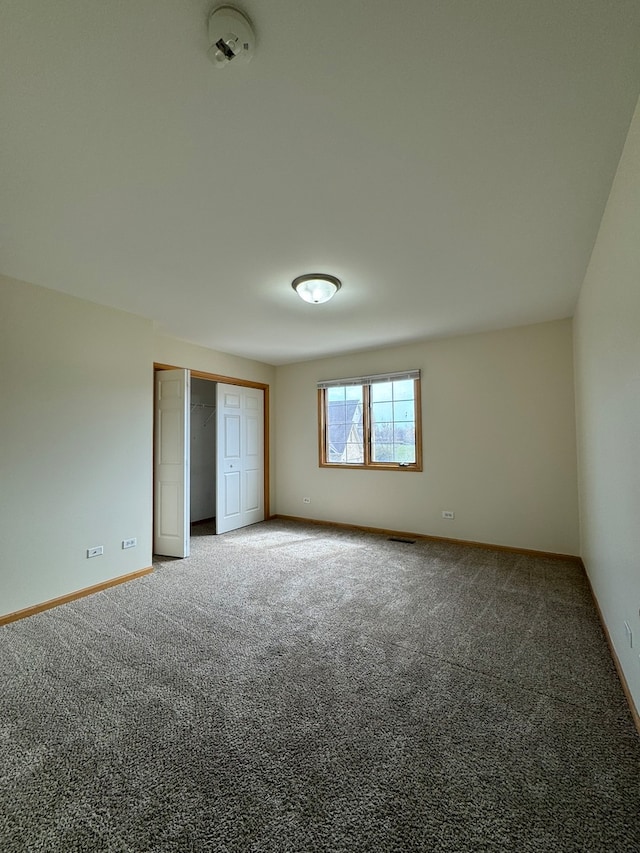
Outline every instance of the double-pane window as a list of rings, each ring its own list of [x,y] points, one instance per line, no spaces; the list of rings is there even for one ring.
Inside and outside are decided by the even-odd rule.
[[[412,470],[421,470],[420,426],[420,386],[419,371],[411,371],[400,374],[388,374],[319,383],[320,437],[320,465],[327,466],[363,467]]]

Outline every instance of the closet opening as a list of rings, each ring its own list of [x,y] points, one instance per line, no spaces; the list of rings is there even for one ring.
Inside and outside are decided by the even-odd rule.
[[[154,472],[153,495],[153,541],[155,554],[176,557],[189,557],[191,536],[219,535],[269,518],[269,385],[165,365],[154,364]]]
[[[216,405],[217,383],[211,380],[191,377],[190,414],[190,536],[215,535],[216,531]]]

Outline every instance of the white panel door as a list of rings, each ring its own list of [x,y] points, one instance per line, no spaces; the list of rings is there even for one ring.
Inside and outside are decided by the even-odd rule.
[[[217,460],[216,533],[222,533],[264,520],[264,395],[262,390],[218,383],[217,388]]]
[[[190,375],[188,369],[158,370],[155,375],[156,390],[154,460],[154,552],[161,555],[180,557],[189,557],[190,517],[189,463],[189,429]]]

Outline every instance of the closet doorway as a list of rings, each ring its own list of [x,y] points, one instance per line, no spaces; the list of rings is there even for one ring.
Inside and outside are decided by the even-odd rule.
[[[216,511],[216,404],[217,382],[192,377],[190,389],[190,422],[189,426],[190,440],[190,523],[205,522],[215,523]]]
[[[154,456],[154,554],[183,557],[189,556],[191,524],[200,522],[199,532],[205,529],[217,534],[258,522],[268,516],[268,386],[164,365],[155,365]]]

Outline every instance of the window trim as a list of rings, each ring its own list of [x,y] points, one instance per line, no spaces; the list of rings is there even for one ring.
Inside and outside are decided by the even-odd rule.
[[[368,376],[318,382],[317,399],[318,403],[318,429],[319,467],[336,469],[417,472],[422,472],[422,417],[421,394],[421,378],[419,369],[403,372]],[[371,460],[371,410],[370,387],[373,382],[388,381],[412,378],[414,382],[415,443],[415,463],[375,462]],[[331,387],[343,387],[347,385],[363,385],[363,439],[364,463],[337,463],[327,461],[327,434],[326,401],[327,389]]]

